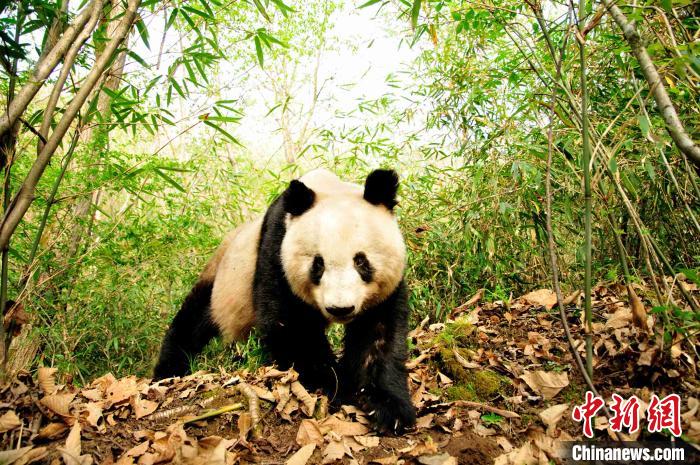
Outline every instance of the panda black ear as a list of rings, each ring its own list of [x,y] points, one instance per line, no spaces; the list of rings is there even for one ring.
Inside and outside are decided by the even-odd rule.
[[[363,196],[365,200],[374,205],[385,205],[390,211],[397,203],[396,198],[399,182],[398,174],[392,170],[379,169],[374,171],[367,176],[365,183],[365,187]]]
[[[283,195],[283,202],[284,210],[294,216],[298,216],[304,213],[313,205],[315,198],[315,193],[303,183],[297,180],[292,180]]]

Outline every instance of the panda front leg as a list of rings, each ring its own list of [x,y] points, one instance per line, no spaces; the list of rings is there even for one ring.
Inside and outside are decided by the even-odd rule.
[[[379,432],[400,434],[415,425],[416,413],[409,394],[405,364],[407,356],[407,325],[408,313],[406,288],[403,282],[389,299],[375,308],[368,309],[354,321],[346,325],[345,344],[343,356],[341,360],[343,395],[345,399],[357,399],[373,420]]]
[[[315,312],[309,312],[302,309],[295,309],[292,313],[295,318],[285,318],[276,312],[266,313],[267,318],[258,318],[258,328],[261,334],[262,343],[270,358],[282,369],[294,368],[299,374],[300,380],[305,387],[312,389],[320,389],[332,398],[338,390],[338,377],[335,357],[325,334],[326,322]],[[277,315],[271,319],[269,315]]]

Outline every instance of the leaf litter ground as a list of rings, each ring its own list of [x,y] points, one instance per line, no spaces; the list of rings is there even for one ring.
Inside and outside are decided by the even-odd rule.
[[[552,292],[543,288],[509,302],[480,303],[482,292],[453,311],[449,322],[431,325],[425,320],[410,333],[409,384],[419,417],[416,429],[400,437],[376,436],[367,415],[351,405],[329,413],[327,397],[306,391],[294,372],[265,367],[256,372],[202,373],[156,382],[131,376],[116,380],[110,373],[81,388],[57,384],[54,368],[40,368],[34,377],[25,372],[3,387],[0,397],[0,464],[44,463],[73,465],[182,463],[189,464],[315,464],[319,463],[448,465],[455,464],[530,464],[560,462],[560,442],[581,438],[581,425],[571,420],[571,408],[580,403],[587,388],[574,366],[559,316],[553,310],[556,300]],[[683,438],[691,443],[700,441],[696,337],[679,337],[667,342],[652,330],[656,326],[650,314],[635,325],[625,286],[598,286],[594,291],[594,362],[596,387],[606,400],[615,392],[625,397],[635,394],[646,404],[652,395],[678,394],[683,398],[682,414]],[[580,292],[567,297],[569,321],[575,339],[581,343]],[[596,438],[611,437],[605,416],[595,419]],[[662,435],[651,436],[643,429],[622,439],[664,439]],[[682,283],[695,297],[699,293],[692,283]]]

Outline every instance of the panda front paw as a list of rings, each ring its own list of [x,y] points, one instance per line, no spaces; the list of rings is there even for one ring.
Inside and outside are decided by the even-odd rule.
[[[311,390],[320,390],[330,398],[334,398],[339,386],[337,375],[337,370],[333,364],[318,364],[320,365],[303,366],[299,366],[297,370],[299,374],[299,380],[304,387]]]
[[[373,402],[373,408],[369,413],[370,418],[373,420],[375,427],[381,434],[393,434],[400,435],[415,426],[416,420],[416,412],[414,407],[408,399],[394,398],[396,399],[385,399],[384,402]]]

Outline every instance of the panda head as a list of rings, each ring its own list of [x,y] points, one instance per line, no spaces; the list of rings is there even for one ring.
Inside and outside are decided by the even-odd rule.
[[[363,311],[380,303],[393,293],[403,278],[405,263],[405,245],[393,211],[398,187],[398,176],[393,170],[376,170],[367,177],[364,187],[342,182],[328,171],[318,171],[291,182],[282,199],[286,215],[286,230],[281,247],[281,259],[284,272],[293,293],[318,310],[331,322],[347,323]]]

